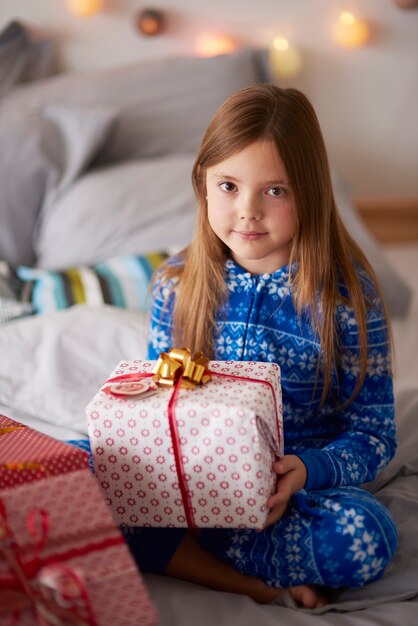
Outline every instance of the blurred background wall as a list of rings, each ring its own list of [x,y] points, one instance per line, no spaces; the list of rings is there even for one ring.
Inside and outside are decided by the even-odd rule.
[[[194,0],[161,0],[155,5],[129,0],[0,0],[0,28],[4,29],[10,21],[17,19],[37,29],[55,41],[57,46],[57,70],[62,71],[87,71],[113,67],[154,58],[178,55],[209,54],[239,46],[270,47],[275,37],[285,37],[300,56],[300,67],[293,75],[277,77],[279,85],[298,87],[309,96],[316,109],[322,126],[332,165],[346,178],[356,197],[417,198],[418,189],[418,9],[403,10],[390,0],[211,0],[205,3]],[[335,30],[343,11],[349,11],[366,24],[369,32],[368,40],[358,47],[348,47],[335,39]],[[152,37],[143,35],[137,28],[137,14],[147,8],[160,10],[165,20],[162,33]],[[78,16],[69,9],[87,1],[97,5],[98,12],[87,17]]]

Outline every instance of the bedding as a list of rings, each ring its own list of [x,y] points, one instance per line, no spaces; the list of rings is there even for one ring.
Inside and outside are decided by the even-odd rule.
[[[187,244],[193,231],[194,203],[190,179],[193,156],[207,123],[219,104],[231,93],[249,84],[273,80],[265,50],[244,49],[235,53],[208,58],[183,57],[151,61],[112,70],[59,75],[18,87],[0,101],[0,185],[2,192],[0,199],[0,258],[14,264],[34,264],[54,270],[82,263],[90,264],[123,254],[142,254],[171,247],[180,248]],[[346,226],[365,251],[380,279],[389,310],[393,316],[403,316],[408,308],[411,294],[407,284],[386,259],[357,214],[344,181],[335,173],[334,190]]]
[[[49,206],[44,209],[33,239],[37,255],[37,266],[49,269],[60,269],[77,264],[90,264],[105,260],[113,256],[134,254],[138,252],[145,254],[158,250],[171,250],[187,246],[194,226],[194,204],[190,174],[194,158],[191,154],[180,154],[139,160],[130,160],[107,167],[93,169],[81,176]]]
[[[365,226],[360,216],[354,208],[349,187],[339,174],[333,172],[333,187],[335,200],[343,221],[349,232],[356,242],[365,253],[376,274],[381,286],[389,312],[394,317],[401,317],[405,315],[410,305],[412,296],[411,289],[407,282],[397,274],[396,270],[382,251],[380,246]]]
[[[12,110],[38,107],[65,102],[71,105],[92,106],[102,103],[116,108],[120,114],[107,141],[96,160],[101,163],[112,163],[128,159],[145,158],[175,153],[194,152],[210,117],[221,103],[233,92],[252,83],[259,82],[270,77],[266,52],[250,49],[244,49],[236,53],[204,58],[190,56],[151,60],[116,69],[60,75],[25,86],[19,86],[0,103],[0,114],[9,114]]]
[[[139,64],[117,71],[57,76],[17,88],[0,101],[0,136],[6,149],[0,155],[0,223],[0,305],[5,323],[0,324],[0,412],[60,439],[79,439],[87,436],[85,407],[119,360],[146,358],[148,321],[144,298],[151,271],[135,273],[134,282],[137,293],[133,308],[121,307],[117,296],[109,304],[90,296],[84,305],[67,295],[60,310],[55,290],[36,308],[34,299],[21,297],[26,286],[48,285],[59,276],[61,289],[75,267],[81,280],[101,267],[125,267],[121,259],[144,260],[150,253],[169,254],[189,243],[194,224],[194,201],[190,179],[194,148],[216,105],[234,90],[251,82],[270,79],[262,55],[249,50],[228,56],[209,59],[180,59]],[[399,447],[394,461],[367,487],[391,509],[400,530],[399,551],[382,579],[364,588],[335,592],[325,608],[311,611],[273,605],[261,606],[245,597],[213,591],[180,581],[149,574],[144,575],[159,610],[161,626],[208,626],[215,624],[310,626],[388,626],[395,623],[418,624],[418,545],[415,528],[418,511],[418,285],[413,293],[410,273],[418,258],[418,246],[412,247],[402,263],[377,244],[357,215],[346,182],[334,173],[334,189],[341,214],[349,230],[364,249],[379,276],[393,320],[396,362],[395,387]]]
[[[24,24],[18,21],[11,21],[0,33],[0,96],[6,93],[16,84],[42,78],[53,73],[54,65],[54,45],[50,40],[33,31]]]
[[[83,172],[102,144],[115,117],[114,109],[104,106],[90,107],[70,106],[64,102],[56,105],[30,109],[15,107],[7,113],[0,112],[0,187],[2,191],[0,201],[0,258],[14,264],[34,264],[36,257],[32,240],[37,220],[42,208],[65,189]]]

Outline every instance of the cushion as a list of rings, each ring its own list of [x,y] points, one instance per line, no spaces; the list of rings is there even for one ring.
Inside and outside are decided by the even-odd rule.
[[[137,160],[97,169],[79,178],[76,183],[66,190],[44,211],[35,240],[35,245],[38,257],[37,266],[50,269],[60,269],[79,264],[92,264],[118,255],[145,254],[158,250],[173,250],[188,244],[194,229],[195,202],[191,182],[191,170],[195,155],[180,154],[152,159]]]
[[[0,114],[0,192],[0,257],[12,264],[33,264],[35,260],[32,238],[37,219],[43,205],[48,204],[54,197],[65,189],[89,163],[102,143],[116,114],[114,109],[107,107],[84,108],[79,106],[56,105],[35,109],[18,109],[9,111],[7,115]]]
[[[264,79],[265,52],[245,48],[236,53],[208,58],[190,57],[174,57],[147,61],[120,68],[64,75],[50,78],[15,90],[0,105],[0,112],[56,103],[78,104],[87,105],[106,104],[116,106],[121,113],[99,158],[101,163],[162,155],[177,152],[195,152],[201,136],[215,110],[229,95],[241,88]]]
[[[108,304],[123,308],[135,310],[146,310],[148,305],[148,289],[151,278],[155,270],[167,257],[167,253],[158,252],[143,256],[135,256],[117,257],[93,266],[81,266],[68,268],[63,271],[51,271],[21,266],[14,269],[4,263],[0,267],[0,287],[7,281],[8,291],[2,299],[0,290],[0,318],[3,322],[29,313],[42,314],[68,308],[77,304],[97,305]]]
[[[407,314],[412,300],[412,291],[410,287],[385,255],[384,250],[375,239],[362,220],[351,199],[350,192],[345,182],[337,174],[333,172],[333,186],[336,203],[343,221],[349,232],[365,254],[376,274],[379,281],[388,310],[391,316],[401,318]]]
[[[12,21],[0,34],[0,96],[3,95],[17,83],[39,79],[53,73],[54,48],[51,41],[31,32],[25,25],[17,21]]]
[[[32,303],[21,301],[17,295],[20,289],[21,283],[14,271],[6,262],[0,260],[0,324],[4,323],[16,318],[25,316],[33,313]]]

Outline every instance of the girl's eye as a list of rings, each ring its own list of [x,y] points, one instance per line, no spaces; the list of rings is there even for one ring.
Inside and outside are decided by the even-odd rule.
[[[283,197],[283,198],[288,194],[288,190],[284,187],[272,187],[274,188],[270,188],[267,192],[267,196],[268,195],[275,197]]]
[[[227,182],[223,182],[219,185],[222,190],[227,192],[231,192],[236,190],[236,186],[234,183],[226,181]]]

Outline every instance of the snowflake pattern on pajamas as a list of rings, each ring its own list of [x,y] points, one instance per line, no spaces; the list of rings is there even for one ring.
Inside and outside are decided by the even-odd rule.
[[[271,585],[284,587],[305,583],[335,586],[357,586],[378,578],[392,557],[397,545],[397,529],[387,510],[371,495],[357,486],[374,479],[376,475],[393,458],[396,448],[396,435],[392,379],[389,367],[389,345],[387,324],[371,279],[360,271],[364,291],[370,303],[367,321],[368,352],[366,377],[360,393],[344,411],[338,408],[352,395],[358,374],[359,337],[353,310],[346,301],[347,293],[344,283],[339,285],[341,298],[336,311],[339,365],[332,378],[332,387],[324,404],[320,406],[323,381],[320,373],[316,382],[316,367],[320,354],[320,347],[307,314],[298,315],[293,302],[288,266],[270,274],[252,275],[230,259],[224,264],[228,298],[218,316],[218,327],[215,337],[215,360],[250,360],[276,362],[281,367],[286,455],[313,451],[321,457],[329,474],[320,491],[301,491],[294,495],[283,518],[261,533],[250,531],[218,531],[218,545],[223,546],[222,557],[243,572],[260,577]],[[172,321],[175,287],[166,302],[167,287],[160,288],[157,281],[154,291],[154,305],[151,314],[149,357],[153,359],[171,347]]]
[[[358,373],[357,355],[359,351],[357,326],[352,309],[348,304],[339,304],[336,313],[340,365],[333,378],[332,388],[324,405],[320,407],[323,379],[319,376],[316,386],[316,368],[320,353],[319,342],[312,329],[308,314],[298,316],[292,298],[292,289],[288,279],[289,268],[285,267],[271,274],[252,275],[230,259],[226,262],[225,273],[228,290],[228,301],[219,313],[215,345],[217,360],[248,360],[277,362],[281,369],[286,453],[296,454],[313,449],[322,451],[326,455],[330,473],[327,487],[359,485],[373,480],[379,470],[386,466],[393,456],[396,448],[396,436],[392,378],[388,367],[389,343],[386,321],[370,280],[366,275],[361,275],[365,292],[376,305],[369,311],[367,323],[368,343],[368,364],[365,382],[355,400],[343,412],[337,407],[350,397],[355,387]],[[154,304],[151,315],[149,357],[154,358],[171,347],[172,319],[175,291],[166,286],[159,288],[157,283],[154,293]],[[347,296],[345,288],[341,283],[340,290],[342,296]],[[173,262],[178,263],[178,258],[174,257]]]
[[[218,555],[241,572],[260,578],[271,586],[285,588],[302,584],[313,584],[335,587],[347,586],[358,587],[377,579],[382,575],[396,550],[398,538],[396,527],[388,511],[369,492],[353,487],[342,487],[338,489],[313,492],[301,491],[294,495],[284,516],[277,522],[260,533],[248,530],[218,530],[223,536],[220,544],[224,546],[223,553]]]

